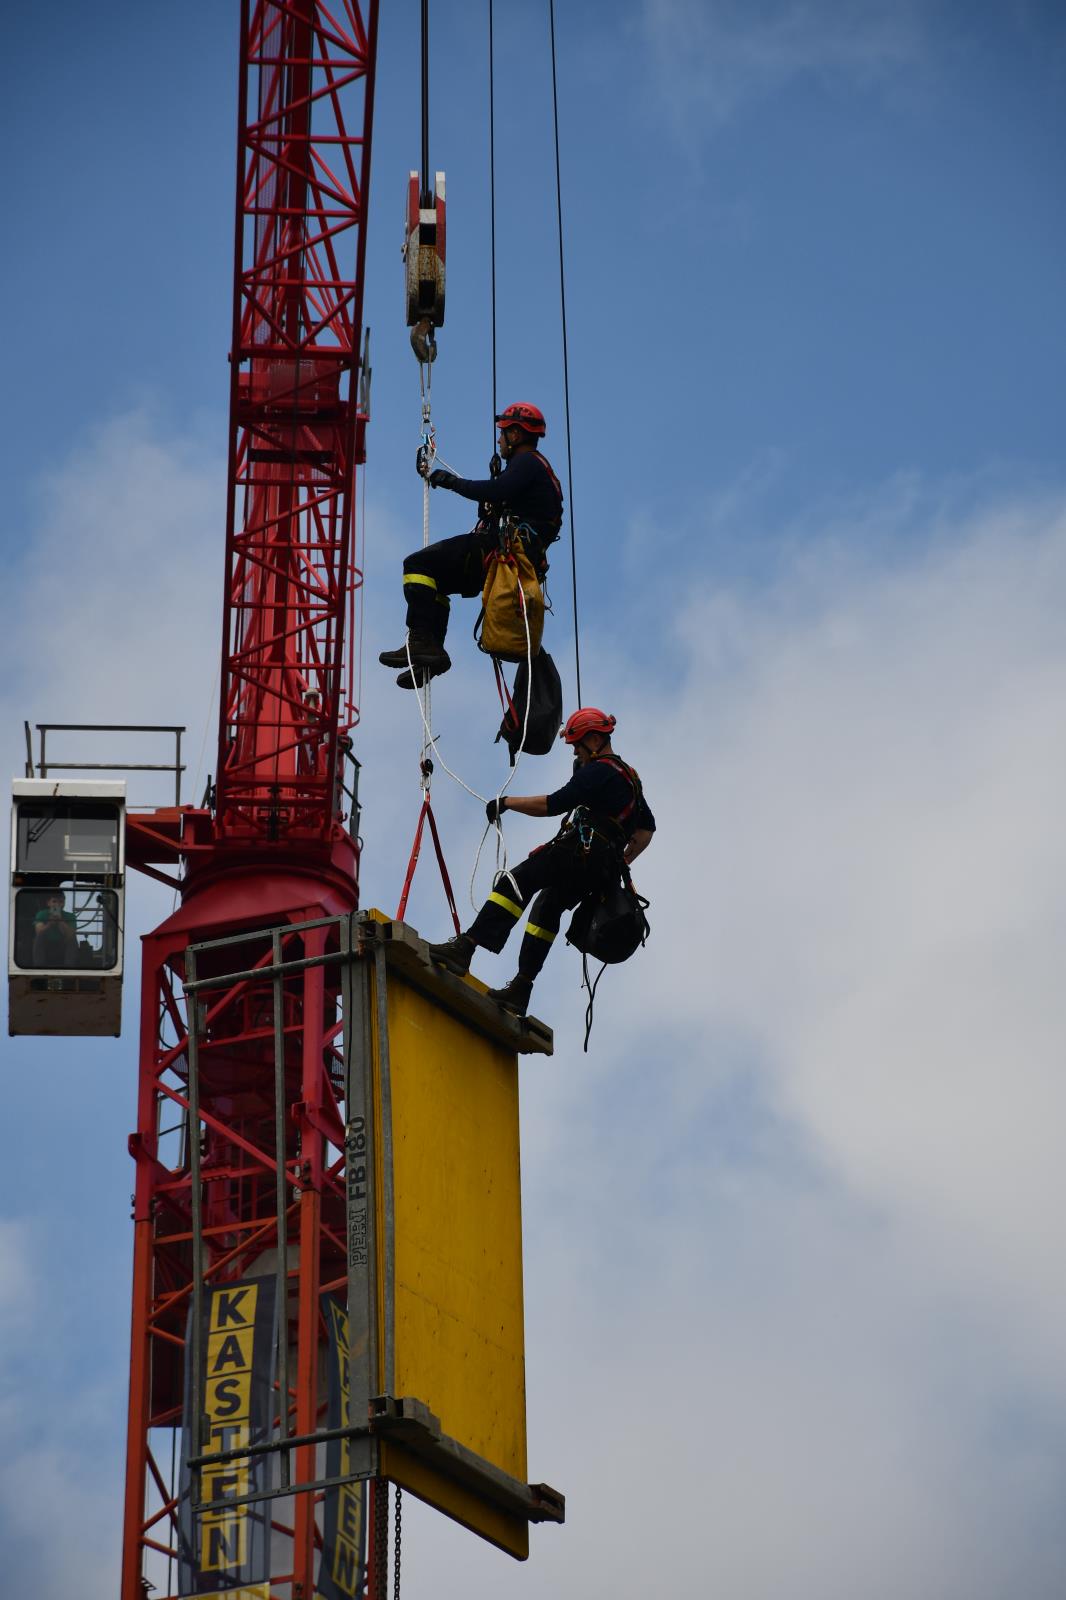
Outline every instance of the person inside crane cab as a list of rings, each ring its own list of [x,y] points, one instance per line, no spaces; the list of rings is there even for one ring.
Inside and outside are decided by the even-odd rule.
[[[574,772],[568,783],[550,795],[505,797],[487,802],[486,815],[493,822],[504,809],[538,817],[566,815],[559,832],[513,869],[500,874],[489,897],[466,932],[428,948],[430,958],[460,976],[467,973],[477,946],[499,953],[534,894],[519,953],[517,974],[502,988],[489,990],[489,996],[515,1014],[526,1015],[534,980],[544,964],[559,928],[563,912],[607,885],[647,847],[655,831],[655,821],[644,795],[638,774],[615,754],[610,740],[617,719],[595,707],[583,707],[571,714],[559,736],[574,750]]]
[[[484,579],[484,557],[496,546],[500,519],[509,516],[521,523],[528,556],[540,576],[548,569],[544,551],[558,538],[563,516],[563,498],[560,483],[537,445],[547,430],[543,413],[536,406],[521,402],[509,406],[495,418],[499,433],[499,454],[506,466],[498,476],[472,481],[440,468],[429,473],[429,483],[479,503],[481,518],[472,532],[432,543],[404,558],[403,586],[407,607],[408,640],[399,649],[381,652],[378,659],[386,668],[403,668],[396,682],[403,688],[415,687],[409,663],[419,684],[450,669],[451,661],[444,647],[452,594],[470,598],[480,593]]]
[[[74,915],[65,909],[65,895],[61,889],[50,892],[44,905],[34,916],[33,965],[42,968],[76,965],[78,957],[77,921]]]

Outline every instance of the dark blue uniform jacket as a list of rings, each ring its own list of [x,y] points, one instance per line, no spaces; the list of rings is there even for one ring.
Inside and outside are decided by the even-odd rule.
[[[505,510],[531,526],[546,545],[557,537],[562,520],[563,504],[561,491],[547,460],[536,451],[522,451],[511,459],[498,477],[481,480],[474,480],[458,477],[448,486],[457,494],[495,509]]]
[[[633,799],[633,788],[628,779],[604,758],[576,768],[568,783],[547,797],[547,814],[554,817],[583,806],[588,811],[594,824],[598,818],[617,819]],[[620,825],[627,840],[638,828],[654,832],[657,825],[642,793],[629,815]]]

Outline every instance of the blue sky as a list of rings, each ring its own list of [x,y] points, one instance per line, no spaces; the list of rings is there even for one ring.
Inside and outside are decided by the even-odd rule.
[[[575,961],[558,950],[537,989],[537,1010],[557,1027],[556,1057],[522,1067],[531,1474],[568,1492],[567,1528],[537,1530],[525,1569],[416,1508],[405,1519],[408,1592],[446,1596],[678,1594],[802,1600],[1058,1600],[1066,1583],[1066,1301],[1062,1289],[1063,994],[1066,472],[1064,468],[1066,16],[1052,3],[579,0],[556,8],[583,693],[619,716],[618,749],[641,769],[661,830],[637,877],[653,904],[649,950],[604,982],[589,1056]],[[185,722],[197,799],[212,745],[222,569],[236,85],[236,5],[199,3],[174,11],[115,2],[100,11],[56,3],[10,25],[1,98],[8,205],[3,659],[0,745],[18,772],[23,719]],[[136,995],[131,980],[122,1042],[4,1041],[9,1136],[0,1196],[0,1530],[9,1578],[47,1599],[114,1595],[124,1448]],[[367,286],[375,377],[366,486],[367,577],[363,688],[364,900],[394,908],[418,808],[418,719],[373,659],[400,638],[399,558],[420,538],[418,379],[403,323],[399,250],[406,172],[419,161],[417,5],[383,4]],[[534,399],[549,416],[547,455],[565,468],[546,4],[497,0],[499,400]],[[434,0],[430,159],[449,176],[449,289],[432,394],[441,452],[462,471],[480,473],[491,448],[485,6]],[[500,781],[494,694],[457,610],[453,671],[433,696],[444,756],[481,793]],[[468,902],[480,808],[440,774],[433,793],[457,888]],[[559,556],[548,643],[573,694],[568,558]],[[445,929],[445,907],[425,858],[410,916],[430,936]],[[133,891],[130,924],[147,931],[170,902],[143,884]],[[463,507],[436,493],[433,536],[463,531]],[[555,786],[560,758],[520,768],[519,791]],[[512,852],[540,841],[540,824],[512,819]]]

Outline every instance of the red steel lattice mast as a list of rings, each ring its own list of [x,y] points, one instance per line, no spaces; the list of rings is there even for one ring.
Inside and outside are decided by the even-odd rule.
[[[144,941],[137,1128],[129,1143],[136,1162],[130,1392],[121,1600],[177,1594],[180,1494],[173,1448],[182,1419],[195,1236],[205,1284],[220,1286],[289,1256],[283,1321],[292,1360],[277,1390],[287,1433],[307,1434],[321,1422],[322,1293],[344,1282],[343,1086],[338,1065],[338,978],[321,964],[279,979],[278,963],[321,956],[329,931],[281,932],[241,945],[229,965],[220,953],[216,973],[273,965],[276,973],[227,983],[207,995],[199,1022],[199,1107],[190,1111],[189,1036],[184,991],[188,945],[335,917],[357,906],[357,842],[344,822],[341,764],[349,730],[357,720],[351,682],[354,486],[366,419],[358,390],[377,1],[242,0],[238,172],[226,560],[217,778],[211,809],[175,808],[130,821],[128,861],[181,888],[181,906]],[[268,1594],[310,1600],[320,1527],[311,1495],[303,1494],[275,1515]],[[293,1451],[296,1482],[314,1478],[314,1448]],[[190,1145],[196,1141],[200,1174],[194,1190]],[[158,864],[184,863],[180,884]]]
[[[309,3],[257,4],[249,18],[246,0],[240,89],[236,266],[234,289],[226,571],[216,808],[219,840],[327,839],[331,832],[339,750],[337,735],[349,726],[354,713],[344,694],[345,599],[356,583],[351,543],[354,464],[362,456],[363,426],[356,399],[366,235],[362,223],[370,153],[369,42],[358,9],[348,1],[338,24],[325,7]],[[358,81],[367,82],[365,127],[351,134],[344,123],[344,100]]]

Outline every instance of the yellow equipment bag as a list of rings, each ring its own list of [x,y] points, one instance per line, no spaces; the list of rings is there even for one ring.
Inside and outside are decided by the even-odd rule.
[[[479,649],[501,660],[515,663],[526,661],[527,656],[536,657],[540,649],[543,630],[544,602],[542,589],[532,564],[519,542],[507,538],[504,551],[492,553],[488,559],[482,597],[483,609]]]

